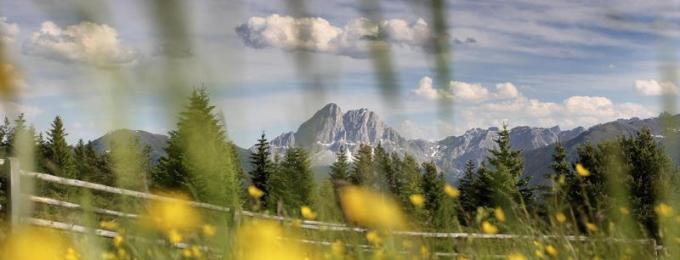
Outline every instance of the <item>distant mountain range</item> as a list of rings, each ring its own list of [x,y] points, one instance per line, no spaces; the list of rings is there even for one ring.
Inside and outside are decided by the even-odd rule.
[[[350,155],[356,152],[361,144],[368,144],[374,146],[380,143],[388,152],[409,153],[421,162],[433,160],[440,169],[446,173],[449,180],[454,181],[460,176],[466,162],[472,159],[478,166],[495,146],[494,139],[500,130],[496,127],[471,129],[459,136],[452,136],[436,141],[417,139],[409,139],[402,136],[393,128],[386,125],[376,113],[363,108],[343,112],[339,106],[332,103],[325,106],[298,127],[297,131],[284,133],[271,140],[272,153],[283,153],[287,148],[295,146],[302,147],[309,152],[313,166],[318,169],[326,169],[335,159],[335,154],[341,146],[346,146]],[[649,127],[654,135],[661,139],[662,128],[660,120],[656,118],[643,119],[634,118],[618,120],[594,126],[588,129],[581,127],[563,131],[558,127],[547,128],[523,126],[511,128],[510,132],[512,148],[522,151],[525,158],[525,174],[533,176],[532,184],[540,183],[544,180],[543,176],[548,172],[554,145],[558,140],[565,144],[571,160],[576,158],[576,147],[586,142],[597,143],[624,135],[632,135],[645,126]],[[111,136],[121,134],[138,136],[141,143],[151,147],[153,160],[157,160],[165,154],[163,148],[167,140],[167,136],[140,131],[124,130],[117,130],[93,141],[97,152],[106,152]],[[239,152],[244,168],[248,169],[248,150],[240,148]],[[676,115],[672,119],[680,123],[680,115]]]

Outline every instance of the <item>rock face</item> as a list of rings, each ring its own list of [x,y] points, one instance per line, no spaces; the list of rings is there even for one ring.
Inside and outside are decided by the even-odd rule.
[[[380,143],[388,152],[407,153],[412,155],[421,162],[433,160],[447,174],[450,179],[456,179],[461,173],[467,160],[472,160],[479,164],[488,154],[488,150],[494,148],[494,139],[498,133],[499,129],[494,127],[486,129],[472,129],[459,136],[451,136],[439,141],[430,141],[418,139],[407,139],[403,137],[394,129],[386,125],[377,114],[364,108],[343,112],[340,107],[332,103],[325,106],[306,121],[294,132],[285,133],[275,138],[271,142],[273,153],[282,153],[289,147],[297,146],[306,149],[310,153],[313,165],[318,166],[330,165],[335,159],[335,154],[341,146],[345,146],[351,154],[355,153],[363,143],[374,146]],[[558,140],[566,141],[579,135],[585,129],[579,128],[562,132],[559,127],[547,128],[524,127],[511,128],[511,145],[516,149],[525,151],[547,146],[554,143]]]

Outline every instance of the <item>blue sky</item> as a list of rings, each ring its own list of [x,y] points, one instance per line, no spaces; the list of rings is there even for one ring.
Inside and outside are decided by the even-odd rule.
[[[448,26],[451,82],[437,82],[432,53],[425,48],[432,31],[431,11],[419,1],[381,1],[381,18],[369,23],[356,1],[306,1],[305,12],[297,12],[286,5],[289,1],[183,1],[174,12],[165,5],[160,13],[151,1],[34,1],[0,0],[0,34],[7,58],[2,67],[18,75],[19,100],[6,103],[2,113],[10,115],[21,110],[39,130],[46,130],[54,116],[61,115],[65,120],[70,141],[95,138],[113,129],[124,127],[162,133],[172,130],[180,98],[194,87],[207,87],[218,110],[223,112],[231,136],[240,146],[250,146],[263,130],[271,137],[293,129],[326,103],[335,102],[346,110],[366,107],[379,113],[387,123],[407,137],[433,139],[459,134],[470,128],[495,126],[507,121],[511,126],[524,125],[570,128],[595,124],[621,118],[654,116],[660,112],[660,93],[676,93],[675,68],[663,69],[676,58],[680,34],[680,5],[671,1],[544,1],[449,1],[445,10]],[[386,32],[383,46],[388,46],[399,94],[389,97],[381,94],[373,61],[367,54],[367,36],[373,36],[376,31]],[[438,112],[440,100],[452,99],[452,115],[443,117]],[[311,36],[303,42],[296,38],[298,25],[308,29]],[[297,59],[307,57],[306,66]]]

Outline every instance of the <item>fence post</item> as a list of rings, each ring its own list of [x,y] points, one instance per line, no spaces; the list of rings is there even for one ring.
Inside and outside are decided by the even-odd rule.
[[[11,226],[13,228],[17,227],[20,224],[22,207],[21,202],[21,196],[20,167],[18,159],[14,158],[9,158],[4,162],[9,164],[9,172],[8,176],[9,192],[8,206]]]

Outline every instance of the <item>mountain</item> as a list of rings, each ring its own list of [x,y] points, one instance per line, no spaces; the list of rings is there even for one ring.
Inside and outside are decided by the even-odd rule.
[[[633,136],[644,127],[649,128],[654,137],[662,144],[667,140],[677,140],[680,136],[680,129],[668,129],[669,131],[665,131],[663,119],[664,116],[674,125],[680,125],[680,115],[671,116],[669,115],[664,115],[659,117],[644,119],[635,118],[627,119],[620,119],[615,121],[599,124],[592,127],[569,140],[561,140],[567,153],[567,159],[574,162],[577,158],[577,149],[581,144],[590,143],[595,145],[604,141],[611,140],[624,136],[628,137]],[[525,174],[533,176],[532,184],[537,184],[544,181],[543,176],[551,172],[549,168],[552,158],[555,145],[551,144],[537,149],[525,151],[523,154],[525,164]],[[676,154],[672,161],[680,162],[680,158]],[[663,136],[664,132],[672,133],[672,139],[667,136]]]
[[[164,148],[167,143],[168,139],[167,135],[156,134],[140,130],[118,129],[107,134],[92,141],[92,144],[95,150],[99,154],[107,153],[110,151],[111,141],[113,140],[125,138],[136,138],[142,146],[149,146],[151,151],[150,155],[153,162],[157,162],[160,158],[166,154]]]
[[[137,138],[142,146],[146,146],[150,147],[150,155],[151,159],[154,164],[159,161],[160,158],[166,155],[164,149],[169,139],[168,136],[160,134],[156,134],[140,130],[118,129],[107,134],[92,141],[92,144],[96,153],[101,154],[106,153],[110,151],[111,140],[122,138]],[[237,146],[236,149],[238,153],[242,167],[247,171],[250,169],[249,158],[250,152],[246,149]]]
[[[477,128],[469,130],[460,136],[451,136],[438,141],[430,141],[419,139],[408,139],[403,137],[394,129],[386,125],[377,114],[364,108],[343,112],[338,105],[332,103],[325,106],[306,121],[295,131],[282,134],[272,140],[271,145],[274,153],[283,153],[288,147],[299,146],[309,151],[313,165],[318,166],[330,165],[335,159],[335,154],[341,146],[345,146],[349,151],[350,155],[359,149],[360,144],[366,144],[374,146],[380,143],[388,152],[407,153],[412,155],[421,162],[434,160],[438,167],[447,173],[448,179],[455,180],[461,173],[467,160],[472,160],[479,164],[488,154],[488,150],[494,148],[495,144],[493,140],[497,136],[499,129],[495,127],[484,129]],[[540,128],[523,126],[512,128],[510,132],[513,148],[526,151],[548,146],[559,140],[566,141],[578,136],[586,130],[580,127],[571,130],[563,131],[558,127],[546,128]]]

